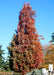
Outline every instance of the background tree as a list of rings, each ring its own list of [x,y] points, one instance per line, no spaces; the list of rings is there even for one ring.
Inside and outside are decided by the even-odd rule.
[[[51,44],[45,47],[45,52],[44,59],[45,61],[43,65],[41,66],[47,68],[48,69],[49,64],[53,64],[54,66],[54,44]]]
[[[20,12],[19,19],[18,28],[17,26],[16,34],[15,34],[13,39],[9,47],[8,47],[11,58],[10,56],[10,66],[11,70],[17,71],[18,72],[23,74],[21,75],[23,75],[28,72],[32,70],[40,67],[40,66],[43,62],[43,56],[41,42],[40,44],[39,39],[40,41],[39,36],[36,30],[35,25],[35,18],[34,20],[35,16],[35,11],[33,11],[29,4],[28,2],[28,4],[24,4],[23,8]]]
[[[5,71],[11,71],[9,65],[10,65],[9,60],[10,57],[8,53],[7,59],[4,61],[4,66],[3,66]]]
[[[53,32],[51,37],[53,38],[48,42],[53,43],[54,43],[54,34]]]
[[[52,38],[48,46],[47,44],[44,48],[43,46],[44,58],[45,61],[42,67],[48,68],[49,63],[50,64],[53,64],[54,66],[54,33],[52,33]]]
[[[4,71],[9,71],[10,70],[9,63],[9,57],[8,55],[6,60],[5,61],[4,55],[5,54],[3,49],[2,51],[2,45],[0,45],[0,70],[2,71],[6,70]]]
[[[4,67],[4,59],[3,54],[4,56],[4,50],[2,50],[2,45],[0,45],[0,69],[4,69],[3,65]]]

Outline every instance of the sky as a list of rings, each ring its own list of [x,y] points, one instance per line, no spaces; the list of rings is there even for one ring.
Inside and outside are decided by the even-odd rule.
[[[9,46],[9,44],[11,41],[16,29],[17,29],[19,19],[18,15],[19,17],[19,13],[23,7],[24,3],[28,3],[29,1],[31,8],[32,6],[32,10],[36,10],[36,16],[35,21],[36,19],[35,27],[37,30],[39,35],[43,35],[44,40],[41,41],[42,46],[43,45],[48,44],[51,39],[51,36],[54,31],[54,0],[0,0],[0,44],[2,45],[2,49],[3,49],[5,53],[5,58],[7,55],[8,51],[7,46]]]

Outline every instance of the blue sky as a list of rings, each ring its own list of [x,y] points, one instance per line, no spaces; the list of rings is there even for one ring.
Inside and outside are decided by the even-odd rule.
[[[31,7],[32,7],[33,10],[36,10],[36,14],[37,12],[36,16],[37,16],[35,20],[36,20],[35,26],[37,30],[39,33],[39,35],[43,35],[44,38],[46,38],[42,41],[41,42],[42,45],[47,44],[48,44],[51,39],[51,35],[53,31],[54,33],[54,0],[0,0],[0,44],[2,44],[2,49],[4,49],[6,54],[7,54],[8,50],[7,51],[7,47],[11,41],[14,33],[15,33],[15,29],[17,29],[18,21],[19,12],[22,8],[24,3],[28,3],[29,2]]]

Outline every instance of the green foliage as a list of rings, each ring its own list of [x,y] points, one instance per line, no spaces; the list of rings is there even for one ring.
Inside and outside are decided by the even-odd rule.
[[[1,49],[2,47],[2,45],[0,45],[0,65],[0,69],[5,69],[3,68],[4,64],[4,59],[3,54],[4,56],[4,50]]]
[[[53,44],[54,40],[54,33],[52,33],[52,37],[51,41],[48,42],[52,42]]]
[[[5,61],[4,66],[4,70],[6,71],[10,71],[9,64],[9,62],[7,61]]]
[[[11,71],[10,68],[9,64],[10,66],[9,60],[10,58],[9,53],[6,60],[4,63],[4,70],[7,71]]]
[[[9,55],[6,60],[5,62],[5,60],[4,56],[3,58],[4,52],[4,50],[2,50],[2,45],[0,45],[0,71],[10,71],[9,64]]]

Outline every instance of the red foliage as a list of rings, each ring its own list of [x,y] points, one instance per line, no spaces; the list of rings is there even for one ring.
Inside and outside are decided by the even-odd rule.
[[[23,75],[28,72],[39,67],[40,67],[40,66],[43,62],[43,54],[41,50],[42,50],[41,42],[40,44],[38,37],[39,39],[39,36],[36,31],[35,24],[35,18],[34,20],[35,16],[35,10],[34,12],[30,6],[30,4],[24,4],[23,8],[20,12],[19,19],[19,23],[17,28],[16,35],[14,35],[14,41],[13,39],[12,44],[10,48],[9,49],[10,53],[12,50],[13,56],[10,57],[13,57],[13,62],[16,62],[12,65],[14,65],[14,70],[18,72],[22,73],[22,75]]]

